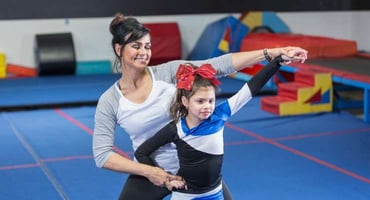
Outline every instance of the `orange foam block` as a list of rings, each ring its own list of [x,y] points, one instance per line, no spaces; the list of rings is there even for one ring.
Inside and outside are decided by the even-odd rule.
[[[37,75],[38,74],[36,69],[29,67],[13,64],[9,64],[11,63],[7,64],[7,73],[14,74],[17,76],[22,77],[36,77]]]

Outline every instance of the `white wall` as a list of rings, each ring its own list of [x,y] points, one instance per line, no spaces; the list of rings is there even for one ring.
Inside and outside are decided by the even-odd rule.
[[[370,53],[370,28],[369,24],[370,20],[370,11],[362,11],[364,12],[359,12],[353,13],[352,22],[352,38],[356,40],[357,42],[358,48],[361,50],[369,51]]]
[[[314,35],[325,36],[346,39],[352,39],[352,13],[350,12],[306,12],[302,13],[284,13],[278,14],[282,20],[288,24],[291,29],[292,33],[298,33]]]
[[[8,63],[13,63],[31,67],[35,67],[34,54],[34,38],[36,34],[46,33],[73,32],[77,61],[89,60],[114,59],[110,44],[111,40],[111,36],[109,32],[109,25],[111,18],[74,18],[75,19],[8,20],[0,20],[0,51],[6,54]],[[370,19],[370,11],[365,11],[361,12],[283,12],[278,14],[286,23],[294,33],[298,33],[325,36],[343,39],[355,40],[358,44],[358,49],[363,50],[370,51],[370,41],[368,38],[370,34],[370,28],[366,19]],[[204,29],[207,24],[227,16],[229,14],[204,14],[202,15],[141,16],[137,16],[138,20],[144,23],[149,22],[178,22],[182,36],[183,48],[183,57],[186,58],[188,54],[193,48]],[[232,14],[237,17],[240,14]]]

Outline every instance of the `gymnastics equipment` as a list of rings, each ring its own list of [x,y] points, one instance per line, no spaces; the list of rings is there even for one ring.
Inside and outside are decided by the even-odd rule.
[[[16,77],[36,77],[38,74],[37,70],[33,68],[25,66],[9,63],[7,65],[7,76]]]
[[[73,38],[71,33],[56,33],[52,34],[36,34],[36,44],[35,53],[37,65],[38,73],[39,76],[62,75],[70,75],[75,74],[76,68],[76,59]]]
[[[0,52],[0,78],[5,78],[6,76],[6,59],[5,54]]]
[[[191,60],[206,59],[222,55],[226,53],[233,52],[238,52],[240,49],[240,45],[242,40],[245,36],[249,30],[249,28],[238,20],[238,19],[232,16],[228,16],[212,23],[208,24],[190,54],[188,59]]]
[[[252,30],[257,30],[263,28],[268,32],[273,33],[289,33],[291,32],[289,28],[285,22],[277,16],[275,12],[267,11],[263,12],[259,11],[251,11],[249,12],[244,12],[239,18],[241,22],[247,26],[252,33],[254,31]]]
[[[94,61],[78,61],[77,64],[76,71],[76,75],[83,75],[102,74],[111,74],[112,72],[112,65],[110,60],[96,60]]]
[[[173,22],[169,22],[165,23],[147,23],[143,25],[150,30],[152,49],[152,56],[149,65],[153,66],[159,64],[173,60],[181,59],[182,49],[182,44],[180,31],[177,23]]]
[[[370,73],[369,69],[370,63],[370,55],[367,53],[360,53],[353,56],[344,57],[338,58],[325,58],[309,59],[304,63],[292,63],[288,66],[285,66],[281,69],[287,72],[291,72],[293,73],[298,70],[305,70],[309,69],[321,72],[331,73],[333,83],[339,87],[335,87],[336,91],[347,90],[344,88],[348,88],[356,90],[360,90],[362,94],[362,99],[360,100],[349,98],[341,98],[341,96],[337,91],[336,93],[335,104],[334,108],[343,109],[348,108],[346,109],[356,108],[354,109],[362,108],[363,112],[362,113],[363,117],[362,117],[365,122],[370,123]]]
[[[323,112],[331,112],[333,105],[333,90],[331,74],[330,73],[326,73],[311,71],[300,70],[294,73],[294,82],[280,83],[278,87],[277,95],[273,96],[267,96],[261,98],[261,106],[262,110],[278,115],[291,115],[312,113]]]
[[[309,59],[318,58],[332,58],[350,56],[356,55],[358,50],[356,41],[326,37],[318,36],[314,36],[301,34],[269,33],[249,33],[242,41],[241,47],[241,51],[247,51],[266,48],[271,48],[289,46],[297,46],[306,49],[309,53]]]

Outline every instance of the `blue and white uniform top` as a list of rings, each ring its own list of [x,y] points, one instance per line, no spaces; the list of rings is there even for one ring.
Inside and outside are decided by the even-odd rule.
[[[183,118],[176,123],[172,122],[162,129],[155,135],[140,146],[135,153],[136,158],[141,162],[148,164],[154,164],[149,155],[161,146],[172,143],[176,144],[180,166],[179,170],[177,174],[185,179],[188,189],[183,189],[172,192],[172,199],[191,199],[195,198],[200,199],[213,197],[211,199],[223,199],[222,192],[222,177],[221,173],[224,150],[223,133],[225,123],[231,116],[242,108],[247,102],[251,100],[252,96],[247,83],[236,93],[230,98],[217,105],[213,113],[208,119],[203,121],[196,127],[189,129],[184,118]]]

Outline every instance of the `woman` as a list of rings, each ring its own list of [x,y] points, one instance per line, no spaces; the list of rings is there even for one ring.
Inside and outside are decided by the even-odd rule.
[[[141,164],[121,156],[113,151],[115,128],[117,124],[125,130],[130,136],[134,151],[142,143],[171,121],[168,110],[170,102],[176,91],[174,86],[176,69],[181,64],[189,61],[174,61],[150,67],[148,65],[151,55],[150,31],[134,18],[127,18],[119,12],[110,23],[110,31],[113,36],[112,45],[115,54],[120,64],[121,78],[105,91],[100,98],[96,109],[93,139],[93,152],[97,166],[118,172],[130,174],[120,195],[120,199],[161,199],[171,193],[163,185],[168,180],[181,179],[170,174],[177,174],[178,164],[176,149],[172,144],[162,147],[154,153],[153,157],[158,167]],[[304,62],[307,57],[307,51],[298,47],[278,48],[228,54],[219,57],[201,61],[190,61],[196,65],[208,63],[215,67],[218,75],[227,75],[233,72],[260,62],[266,59],[270,60],[280,55],[289,62]],[[223,187],[225,199],[232,199],[226,187]]]

